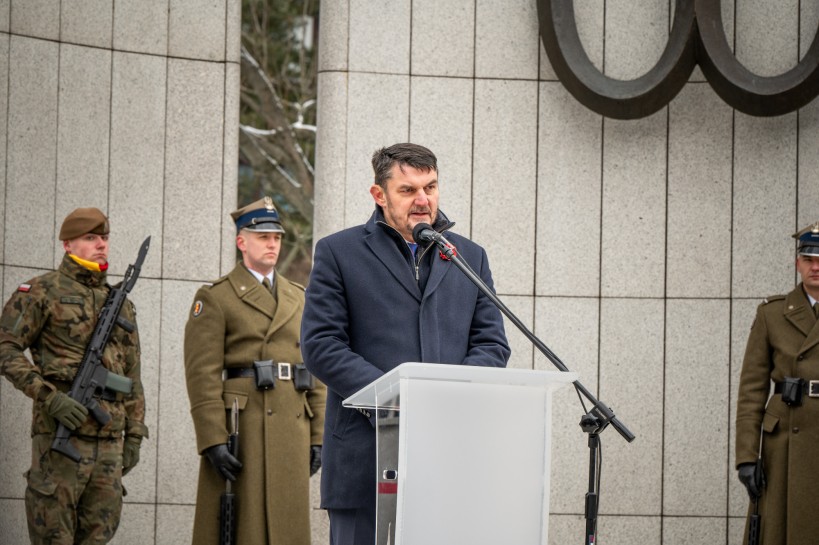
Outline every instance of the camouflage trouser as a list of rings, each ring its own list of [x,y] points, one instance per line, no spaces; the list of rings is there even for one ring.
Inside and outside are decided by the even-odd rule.
[[[48,434],[34,435],[32,442],[32,467],[26,474],[28,485],[26,489],[25,500],[29,534],[32,545],[43,545],[106,544],[113,538],[120,520],[123,492],[121,484],[122,466],[122,439],[100,439],[71,437],[70,442],[79,452],[82,458],[79,464],[59,453],[49,450],[54,435]]]

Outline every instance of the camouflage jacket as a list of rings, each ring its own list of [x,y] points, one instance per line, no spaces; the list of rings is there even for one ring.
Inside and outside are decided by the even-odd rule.
[[[0,317],[0,372],[17,388],[33,399],[32,434],[49,433],[56,429],[55,421],[45,412],[44,400],[52,390],[68,391],[91,338],[100,311],[111,287],[106,283],[106,273],[90,271],[78,264],[66,254],[57,271],[38,276],[19,286],[6,304]],[[129,333],[120,327],[115,327],[103,354],[103,365],[113,372],[133,379],[133,391],[124,397],[120,393],[115,401],[100,400],[100,404],[113,418],[102,428],[90,414],[75,434],[82,436],[118,437],[123,434],[147,437],[148,431],[144,423],[145,409],[143,387],[140,378],[140,349],[137,328]],[[121,310],[121,317],[136,325],[136,312],[132,302],[126,301]],[[30,349],[33,365],[24,354],[25,349]]]

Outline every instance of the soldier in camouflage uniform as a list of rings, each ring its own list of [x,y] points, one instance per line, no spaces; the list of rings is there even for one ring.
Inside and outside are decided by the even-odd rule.
[[[121,477],[138,463],[141,440],[149,434],[144,422],[144,399],[140,373],[140,350],[137,328],[130,332],[116,326],[103,353],[103,363],[111,372],[132,378],[133,388],[129,395],[118,394],[99,400],[101,407],[111,415],[111,421],[101,427],[82,405],[70,398],[67,394],[95,327],[98,315],[110,289],[106,281],[109,224],[105,215],[97,208],[80,208],[68,215],[62,224],[60,235],[66,253],[57,271],[46,273],[20,285],[6,304],[0,317],[0,372],[17,388],[33,400],[31,468],[26,473],[27,485],[25,501],[31,544],[102,544],[111,541],[119,524],[123,492]],[[82,455],[79,463],[50,449],[58,422],[72,430],[71,444]],[[120,316],[136,326],[136,315],[133,304],[129,301],[122,308]],[[33,366],[23,353],[30,349]]]

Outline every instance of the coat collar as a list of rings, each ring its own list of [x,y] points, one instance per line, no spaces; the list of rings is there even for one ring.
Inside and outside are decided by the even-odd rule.
[[[268,337],[289,321],[296,313],[300,305],[300,300],[296,292],[297,288],[289,281],[277,272],[276,277],[276,298],[252,275],[240,261],[233,270],[227,275],[227,279],[239,300],[270,318],[271,322],[267,333]]]
[[[424,296],[433,292],[445,275],[451,269],[450,262],[433,258],[431,273],[423,295],[414,276],[413,271],[399,245],[403,238],[398,231],[387,224],[380,206],[376,205],[376,209],[364,227],[364,242],[401,286],[416,299],[420,302]],[[440,232],[444,231],[452,227],[454,223],[450,221],[440,209],[433,227]],[[429,247],[418,247],[418,252],[433,252],[437,249]]]
[[[276,306],[271,293],[263,287],[259,281],[250,273],[241,262],[228,274],[227,278],[236,295],[241,301],[266,315],[269,318],[273,318],[276,310]]]

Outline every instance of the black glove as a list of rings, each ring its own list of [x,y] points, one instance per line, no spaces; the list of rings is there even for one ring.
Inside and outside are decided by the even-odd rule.
[[[756,463],[743,463],[738,466],[738,475],[739,479],[746,488],[751,500],[754,501],[760,496],[761,490],[765,485],[765,480],[764,473],[760,471],[759,481],[756,475]]]
[[[242,463],[230,453],[226,444],[218,444],[206,449],[203,453],[216,470],[225,480],[236,481],[236,476],[242,468]]]
[[[322,445],[311,445],[310,450],[310,476],[312,476],[320,469],[321,465],[321,455]]]

